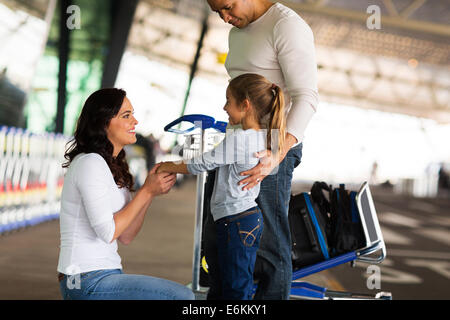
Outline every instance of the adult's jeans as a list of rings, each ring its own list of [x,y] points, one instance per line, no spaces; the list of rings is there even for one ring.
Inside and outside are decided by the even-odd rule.
[[[253,272],[256,258],[256,254],[259,244],[263,228],[263,220],[261,211],[257,206],[244,212],[237,214],[225,217],[216,221],[217,239],[217,250],[219,266],[220,279],[220,283],[211,283],[212,286],[216,286],[221,294],[220,299],[233,300],[251,300],[253,293]]]
[[[192,291],[188,288],[182,285],[169,280],[148,276],[142,275],[124,274],[121,269],[106,269],[93,271],[71,276],[65,275],[60,283],[60,290],[64,300],[193,300],[195,297]]]
[[[254,273],[254,277],[258,284],[254,299],[266,299],[285,300],[289,299],[292,277],[291,238],[288,217],[289,204],[291,193],[291,188],[294,169],[300,164],[302,155],[302,144],[291,148],[284,159],[279,165],[276,174],[271,174],[265,177],[261,184],[260,193],[256,201],[261,209],[263,214],[264,222],[264,228],[257,256]]]

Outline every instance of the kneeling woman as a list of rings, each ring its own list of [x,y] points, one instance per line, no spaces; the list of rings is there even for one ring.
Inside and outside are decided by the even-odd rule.
[[[127,245],[135,238],[143,223],[146,212],[154,197],[168,192],[177,179],[175,174],[156,174],[157,165],[149,173],[143,185],[131,200],[133,180],[128,168],[123,147],[136,142],[135,127],[138,123],[133,114],[133,108],[124,91],[119,89],[111,88],[96,91],[87,99],[80,115],[72,142],[65,154],[67,162],[62,166],[68,168],[65,177],[61,200],[60,224],[61,240],[58,268],[61,293],[64,299],[191,299],[195,296],[189,289],[178,283],[149,276],[125,274],[122,271],[121,259],[117,251],[117,240]]]

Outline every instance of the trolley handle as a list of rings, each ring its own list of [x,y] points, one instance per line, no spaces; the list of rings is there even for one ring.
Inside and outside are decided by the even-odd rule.
[[[227,122],[220,121],[216,121],[213,126],[213,128],[220,132],[224,133],[226,132],[226,128],[228,124]]]
[[[380,263],[385,259],[386,255],[386,248],[384,242],[385,241],[378,241],[378,242],[367,248],[362,249],[357,252],[357,260],[362,262],[379,264]],[[374,257],[369,255],[376,252],[378,252],[378,256]]]
[[[178,134],[182,134],[190,132],[196,128],[200,128],[203,130],[210,128],[216,129],[218,131],[225,133],[225,130],[228,123],[220,121],[216,121],[213,117],[205,115],[199,114],[192,114],[190,115],[185,115],[173,121],[164,127],[164,131],[177,133]],[[182,122],[189,122],[195,125],[185,130],[173,128],[177,125]]]

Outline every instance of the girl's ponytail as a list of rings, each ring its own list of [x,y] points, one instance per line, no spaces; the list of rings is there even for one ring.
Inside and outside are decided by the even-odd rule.
[[[285,134],[286,120],[284,108],[285,102],[283,93],[280,87],[272,83],[271,89],[274,95],[270,113],[268,133],[267,136],[267,141],[270,146],[271,151],[275,153],[280,152],[283,148],[285,140]]]
[[[231,80],[229,84],[229,88],[234,98],[239,104],[247,98],[255,108],[256,118],[259,124],[264,124],[267,130],[267,148],[276,154],[282,150],[285,141],[286,125],[286,118],[284,108],[285,101],[283,93],[280,87],[272,83],[262,76],[257,74],[247,73],[239,76]]]

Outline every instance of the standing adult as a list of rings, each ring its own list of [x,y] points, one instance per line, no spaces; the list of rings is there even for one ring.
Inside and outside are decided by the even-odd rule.
[[[154,197],[168,192],[176,180],[176,174],[156,174],[158,164],[149,173],[143,185],[131,200],[131,191],[133,187],[133,178],[129,171],[123,147],[136,142],[135,128],[138,122],[133,115],[134,109],[123,90],[112,88],[98,90],[90,95],[84,105],[79,118],[73,140],[65,155],[67,162],[62,166],[68,168],[65,178],[61,199],[60,223],[61,241],[58,265],[60,289],[63,298],[71,300],[124,299],[193,299],[194,295],[187,287],[171,281],[150,276],[126,274],[122,272],[121,259],[117,251],[117,240],[126,245],[134,239],[140,230],[147,211]]]
[[[304,132],[318,105],[317,70],[313,33],[307,23],[294,11],[279,3],[273,3],[267,0],[207,0],[211,9],[219,14],[223,21],[234,26],[229,32],[229,50],[225,65],[231,80],[244,73],[258,73],[283,89],[286,97],[287,128],[284,149],[276,156],[268,150],[259,154],[260,163],[252,169],[241,173],[245,178],[239,182],[245,188],[251,188],[261,182],[260,194],[257,201],[263,213],[265,225],[256,262],[254,277],[258,280],[258,288],[254,299],[289,299],[292,276],[291,241],[288,219],[288,211],[293,171],[301,161]],[[204,241],[208,264],[214,263],[213,242]],[[211,227],[207,220],[205,228]],[[208,253],[211,257],[208,261]],[[215,293],[211,293],[212,299]]]

